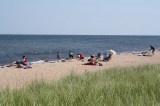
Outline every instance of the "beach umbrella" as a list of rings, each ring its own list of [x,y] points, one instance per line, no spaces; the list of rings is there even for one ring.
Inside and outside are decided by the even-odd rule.
[[[113,50],[108,50],[107,52],[109,53],[107,54],[116,55],[116,52]]]

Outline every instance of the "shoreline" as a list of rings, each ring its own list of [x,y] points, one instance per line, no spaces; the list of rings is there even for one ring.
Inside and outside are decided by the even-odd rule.
[[[0,87],[7,87],[5,86],[14,87],[21,87],[35,80],[39,80],[44,79],[51,81],[52,80],[57,80],[60,78],[62,78],[72,73],[80,74],[85,72],[88,71],[97,71],[112,68],[117,67],[136,66],[134,65],[149,64],[160,63],[160,51],[157,50],[153,56],[138,56],[137,54],[127,53],[129,52],[118,53],[118,55],[113,56],[111,60],[108,62],[99,62],[103,64],[103,66],[97,66],[99,65],[94,66],[90,65],[81,65],[85,63],[86,63],[89,57],[85,57],[84,61],[74,59],[70,60],[66,60],[66,62],[58,61],[53,61],[43,62],[32,64],[32,68],[30,69],[16,68],[15,66],[0,68],[0,76],[1,78],[0,83]]]
[[[28,61],[31,63],[38,63],[40,61],[45,61],[43,62],[48,61],[58,61],[56,58],[56,57],[52,59],[41,59],[32,61]],[[129,51],[117,52],[116,50],[116,52],[118,55],[123,54],[131,53],[135,52],[139,52],[146,51],[148,50],[140,50],[136,51]],[[0,63],[0,69],[1,67],[2,66],[9,66],[10,65],[15,61],[18,61],[16,60],[15,60],[12,62],[4,63]],[[86,57],[84,58],[89,58],[90,56],[91,55],[86,55]],[[68,57],[64,58],[60,59],[60,60],[64,60]],[[92,55],[96,55],[98,54],[94,54]],[[160,50],[158,50],[156,51],[160,51]],[[21,60],[22,59],[20,59],[17,60]],[[77,53],[73,53],[75,54]],[[73,56],[75,57],[75,55]],[[98,52],[97,51],[97,53],[98,53]],[[78,55],[76,55],[76,56],[77,56]],[[74,59],[75,59],[76,58],[74,58]]]

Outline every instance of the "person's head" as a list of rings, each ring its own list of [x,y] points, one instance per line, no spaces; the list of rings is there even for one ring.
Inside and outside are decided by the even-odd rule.
[[[101,53],[98,53],[97,56],[97,58],[100,58],[101,57]]]
[[[27,61],[27,57],[26,56],[22,56],[22,60],[26,62]]]
[[[22,56],[23,59],[27,57],[26,56]]]
[[[91,55],[91,58],[94,58],[94,55]]]

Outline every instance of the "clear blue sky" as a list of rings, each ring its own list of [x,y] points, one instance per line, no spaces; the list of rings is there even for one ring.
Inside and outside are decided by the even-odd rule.
[[[160,35],[160,0],[0,0],[0,34],[84,34],[93,35],[91,34],[98,35],[127,35]]]

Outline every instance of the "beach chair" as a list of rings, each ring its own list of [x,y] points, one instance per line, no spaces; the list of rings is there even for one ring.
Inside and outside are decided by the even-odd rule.
[[[103,55],[103,61],[106,61],[107,59],[107,52],[104,52]]]

